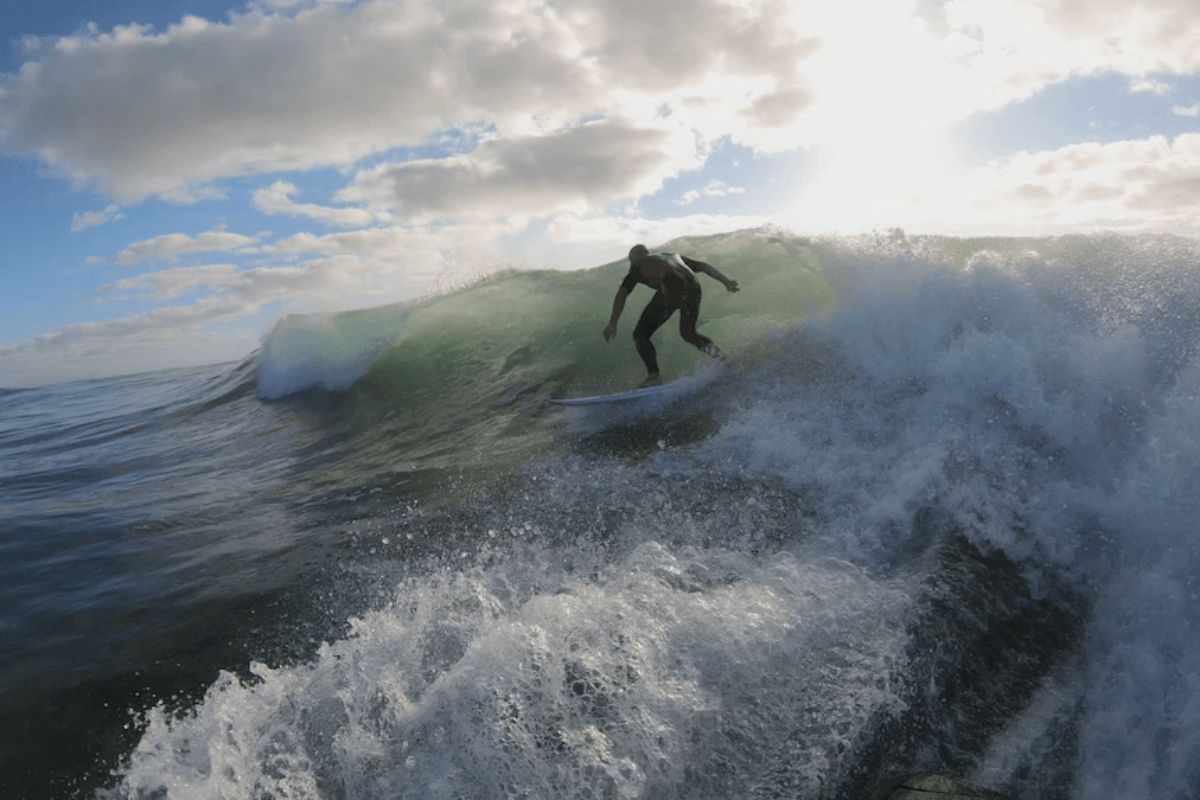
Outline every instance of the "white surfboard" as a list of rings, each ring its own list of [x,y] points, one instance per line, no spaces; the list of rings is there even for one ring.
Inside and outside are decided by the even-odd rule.
[[[551,398],[552,403],[567,406],[579,406],[608,404],[624,402],[651,397],[660,394],[669,388],[671,384],[667,383],[638,388],[631,390],[611,394],[572,398]]]

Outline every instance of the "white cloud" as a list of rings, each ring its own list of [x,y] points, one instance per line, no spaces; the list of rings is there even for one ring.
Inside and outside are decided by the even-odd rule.
[[[405,219],[486,215],[511,198],[521,213],[550,213],[597,202],[622,190],[610,169],[598,169],[586,153],[573,154],[582,177],[598,182],[574,190],[519,158],[519,148],[568,140],[578,119],[627,119],[630,131],[674,128],[695,133],[698,148],[663,151],[678,161],[658,164],[657,175],[679,171],[723,137],[765,151],[817,146],[847,161],[874,148],[901,152],[951,121],[1010,102],[1067,77],[1115,71],[1127,74],[1136,88],[1159,89],[1159,76],[1200,71],[1200,19],[1193,0],[1009,0],[952,0],[936,3],[913,0],[665,0],[650,4],[635,0],[466,0],[455,4],[262,0],[221,24],[189,17],[162,32],[134,26],[43,42],[20,72],[0,78],[0,123],[8,152],[36,154],[69,176],[129,201],[153,194],[183,202],[213,196],[212,182],[233,175],[356,163],[362,156],[427,141],[438,132],[466,127],[491,131],[478,152],[441,163],[392,164],[365,173],[347,192],[407,210]],[[296,203],[278,184],[261,194],[262,207],[343,226],[366,224],[359,211]],[[445,195],[414,200],[411,192],[427,184]]]
[[[73,214],[70,227],[71,233],[76,233],[124,218],[117,204],[111,204],[102,209],[86,212]]]
[[[700,164],[693,137],[681,129],[638,127],[623,121],[607,120],[572,127],[544,135],[486,141],[471,153],[443,158],[384,164],[358,173],[351,185],[338,194],[340,200],[368,203],[371,207],[394,211],[399,218],[412,221],[446,218],[488,218],[522,215],[539,215],[569,209],[588,210],[625,196],[642,196],[659,188],[664,178]]]
[[[1172,140],[1162,136],[1103,144],[1091,143],[1072,145],[1053,151],[1017,155],[993,164],[976,174],[997,219],[1026,220],[1045,228],[1074,229],[1085,227],[1124,228],[1134,230],[1158,230],[1194,234],[1200,232],[1200,134],[1183,134]]]
[[[256,243],[258,239],[248,236],[215,230],[192,236],[180,233],[162,235],[132,244],[121,251],[112,259],[117,266],[132,266],[148,260],[159,261],[174,261],[183,255],[206,252],[235,251]]]
[[[1200,235],[1200,134],[1183,134],[1172,140],[1162,136],[1108,143],[1082,143],[1048,151],[1019,153],[972,169],[934,173],[918,163],[914,179],[897,184],[903,188],[883,194],[861,192],[861,184],[818,186],[799,202],[787,222],[798,228],[853,230],[899,226],[918,232],[1033,235],[1097,229],[1170,232],[1187,235]]]
[[[174,268],[146,273],[125,279],[100,287],[101,294],[137,293],[144,292],[153,294],[159,299],[172,299],[196,287],[211,287],[226,284],[237,274],[237,266],[230,264],[214,264]]]
[[[459,224],[451,226],[386,226],[318,235],[308,232],[298,233],[263,247],[262,252],[273,258],[288,258],[312,254],[324,256],[348,255],[373,258],[396,264],[398,269],[406,269],[415,274],[421,273],[429,263],[440,264],[448,260],[457,260],[465,254],[480,258],[489,258],[488,253],[494,253],[498,239],[518,233],[524,226],[506,222],[492,223]]]
[[[319,305],[325,306],[341,304],[350,295],[383,297],[394,300],[397,285],[413,287],[415,276],[423,275],[424,269],[411,269],[376,254],[367,255],[333,251],[327,256],[296,264],[243,268],[230,264],[216,264],[173,268],[146,273],[103,286],[100,291],[107,295],[150,293],[162,299],[170,299],[192,290],[203,290],[206,300],[217,298],[241,303],[246,310],[254,310],[269,302],[300,298],[322,300]]]
[[[944,9],[954,37],[961,39],[966,64],[974,70],[993,73],[995,87],[1024,95],[1042,86],[1075,75],[1115,71],[1154,83],[1147,76],[1157,73],[1186,74],[1200,70],[1200,20],[1194,0],[1143,0],[1134,4],[1121,0],[1012,0],[1003,4],[988,0],[951,0]]]
[[[1136,93],[1147,93],[1160,95],[1164,95],[1170,91],[1170,85],[1163,81],[1149,78],[1142,77],[1131,79],[1129,86],[1130,91]]]
[[[742,194],[746,191],[743,187],[730,186],[719,180],[712,180],[703,189],[686,191],[676,202],[680,205],[687,205],[703,197],[722,197],[731,195]]]
[[[94,343],[104,340],[119,339],[131,335],[154,338],[163,335],[171,335],[182,327],[187,327],[245,313],[248,309],[246,305],[238,302],[207,299],[190,305],[161,308],[133,316],[118,319],[69,325],[44,334],[25,344],[7,345],[0,349],[5,355],[23,348],[35,350],[76,343]]]
[[[227,199],[227,193],[224,189],[212,185],[191,184],[172,187],[158,193],[158,197],[164,201],[180,205],[190,205],[206,201],[214,201]]]
[[[208,324],[231,320],[254,310],[238,301],[210,298],[191,305],[162,308],[125,318],[64,326],[27,342],[0,346],[0,387],[19,387],[95,377],[99,375],[151,370],[184,365],[210,363],[233,358],[249,349],[253,342],[243,335],[218,334],[205,329]]]
[[[369,225],[376,221],[377,215],[362,208],[331,207],[302,203],[296,203],[290,198],[300,190],[294,184],[281,180],[256,191],[253,196],[254,206],[265,214],[274,215],[287,215],[305,217],[330,225],[341,227],[355,227]]]
[[[773,128],[785,127],[795,120],[797,116],[814,102],[815,98],[813,91],[804,85],[784,85],[759,94],[742,113],[749,117],[752,124]]]
[[[191,17],[161,32],[135,26],[62,38],[13,75],[6,76],[0,89],[0,126],[8,132],[3,146],[12,153],[34,153],[76,180],[91,183],[127,203],[152,194],[195,194],[196,186],[231,175],[350,164],[365,155],[423,141],[434,132],[486,119],[502,137],[550,131],[592,114],[610,115],[631,106],[654,109],[666,96],[728,103],[727,85],[709,80],[717,76],[741,80],[751,91],[732,103],[780,123],[804,104],[792,86],[803,60],[815,50],[815,40],[788,23],[779,0],[665,0],[651,4],[627,0],[565,4],[524,0],[473,0],[452,4],[367,1],[353,4],[316,3],[288,10],[273,2],[219,24]]]
[[[1177,116],[1195,118],[1200,117],[1200,104],[1189,106],[1182,106],[1176,105],[1172,107],[1172,113]]]
[[[824,45],[804,66],[805,85],[813,90],[815,101],[802,118],[805,125],[818,129],[815,143],[825,148],[869,154],[872,143],[898,141],[900,153],[921,138],[973,113],[997,109],[1069,78],[1114,72],[1146,81],[1150,75],[1188,74],[1200,71],[1200,14],[1195,14],[1195,0],[1146,0],[1136,3],[1110,0],[1083,3],[1072,0],[948,0],[944,2],[878,2],[874,0],[849,0],[822,8],[815,2],[802,4],[799,14],[811,13]]]

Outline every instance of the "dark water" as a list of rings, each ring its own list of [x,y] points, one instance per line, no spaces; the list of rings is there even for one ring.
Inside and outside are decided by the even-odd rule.
[[[565,414],[548,397],[629,385],[639,374],[629,341],[605,346],[598,333],[621,266],[569,274],[509,274],[419,305],[283,320],[249,362],[0,394],[0,786],[5,797],[825,797],[864,796],[890,775],[937,769],[1017,797],[1194,797],[1200,788],[1200,645],[1196,645],[1200,431],[1200,276],[1195,243],[1169,238],[1078,237],[1048,240],[803,240],[757,231],[678,243],[743,283],[736,296],[707,283],[701,327],[734,357],[723,369],[700,363],[667,326],[658,336],[661,360],[687,379],[660,400]]]

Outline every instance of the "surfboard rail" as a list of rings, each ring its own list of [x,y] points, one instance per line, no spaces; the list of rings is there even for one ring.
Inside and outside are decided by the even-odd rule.
[[[625,402],[656,396],[662,393],[670,387],[672,383],[666,383],[649,386],[641,387],[626,391],[608,394],[569,398],[551,398],[552,403],[565,406],[577,406],[600,405]]]

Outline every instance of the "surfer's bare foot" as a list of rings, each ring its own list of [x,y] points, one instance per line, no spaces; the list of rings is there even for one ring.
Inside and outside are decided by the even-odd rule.
[[[639,386],[639,388],[661,385],[662,382],[659,373],[650,373],[647,377]]]
[[[715,344],[709,343],[703,347],[703,352],[712,358],[719,360],[724,360],[724,354]]]

